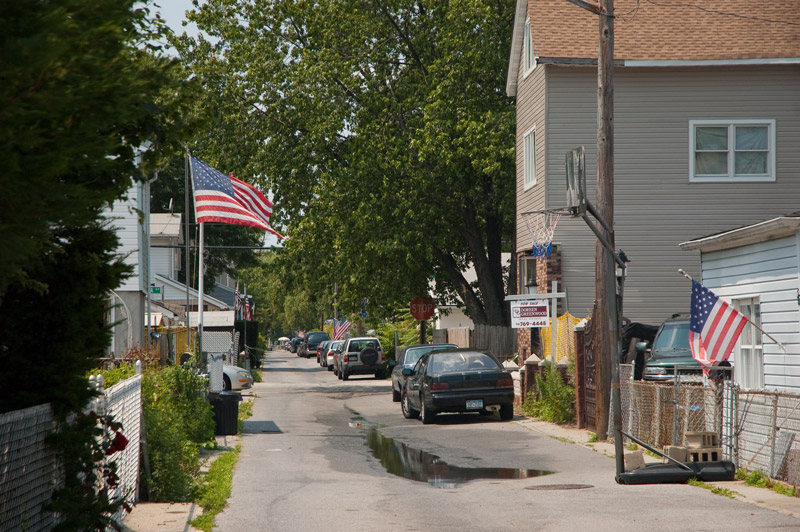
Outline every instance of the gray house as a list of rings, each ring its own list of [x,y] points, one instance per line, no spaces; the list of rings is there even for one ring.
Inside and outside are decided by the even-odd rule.
[[[734,379],[744,389],[767,389],[800,392],[800,212],[684,242],[679,246],[685,251],[700,251],[702,283],[755,322],[785,347],[785,351],[750,324],[746,325],[730,359],[734,367]]]
[[[691,285],[675,271],[681,267],[694,276],[700,275],[700,255],[679,249],[678,243],[797,210],[800,200],[800,13],[795,3],[736,0],[706,0],[701,9],[687,4],[617,0],[615,4],[615,244],[631,259],[625,288],[624,315],[632,320],[656,325],[673,313],[689,311]],[[585,146],[588,200],[596,198],[597,67],[598,43],[598,17],[564,0],[518,0],[506,90],[517,102],[517,243],[520,277],[519,294],[536,279],[540,291],[548,291],[554,279],[567,294],[569,312],[578,317],[589,315],[594,303],[595,236],[582,220],[563,217],[554,234],[554,252],[548,260],[531,258],[531,241],[523,213],[539,209],[565,207],[565,154],[574,147]]]

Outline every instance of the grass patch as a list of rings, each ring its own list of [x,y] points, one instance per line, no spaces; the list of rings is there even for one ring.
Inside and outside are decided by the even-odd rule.
[[[263,382],[262,373],[261,369],[251,369],[250,372],[252,376],[255,383],[258,383]]]
[[[629,442],[626,447],[627,450],[630,451],[635,451],[639,449],[638,445],[634,442]]]
[[[592,443],[597,442],[599,441],[598,437],[596,433],[590,432],[589,435],[588,443]]]
[[[238,432],[241,433],[243,432],[243,424],[246,419],[252,417],[253,413],[253,400],[248,400],[242,402],[239,407],[238,413],[237,428]]]
[[[233,470],[237,462],[241,446],[237,446],[234,450],[223,453],[212,462],[202,484],[198,488],[198,495],[195,502],[203,508],[203,514],[192,520],[190,524],[195,527],[206,532],[211,532],[215,523],[215,517],[224,509],[231,494]]]
[[[766,488],[779,494],[791,497],[797,497],[797,490],[795,486],[789,486],[769,478],[765,473],[759,470],[751,471],[742,468],[736,471],[736,478],[744,481],[746,485],[757,487]]]
[[[688,481],[689,485],[700,487],[706,489],[710,491],[714,494],[734,499],[738,493],[732,490],[726,488],[718,487],[712,485],[702,481],[693,478]]]

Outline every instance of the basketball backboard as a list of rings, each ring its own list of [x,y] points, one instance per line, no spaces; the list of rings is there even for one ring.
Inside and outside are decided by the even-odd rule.
[[[586,211],[586,179],[584,147],[582,146],[567,152],[565,157],[566,163],[566,185],[567,203],[570,213],[575,217],[584,215]]]

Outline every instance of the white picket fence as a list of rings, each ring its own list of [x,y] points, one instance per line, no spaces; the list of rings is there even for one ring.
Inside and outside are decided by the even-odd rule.
[[[60,468],[54,451],[45,442],[45,438],[57,427],[49,403],[0,415],[0,532],[24,531],[29,532],[49,531],[58,523],[57,516],[43,510],[43,506],[49,501],[54,490],[63,485]],[[120,482],[111,497],[121,496],[131,505],[138,499],[139,450],[141,415],[141,375],[139,374],[104,391],[103,395],[97,397],[87,409],[99,413],[110,412],[118,422],[123,424],[123,435],[130,441],[125,450],[114,454],[108,459],[116,461]],[[120,520],[122,516],[121,512],[114,517]]]

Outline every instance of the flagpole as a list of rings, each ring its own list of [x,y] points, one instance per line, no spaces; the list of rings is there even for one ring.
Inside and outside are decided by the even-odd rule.
[[[189,208],[189,191],[190,157],[190,153],[187,145],[185,152],[185,205],[184,209],[185,227],[185,256],[184,260],[185,266],[186,308],[185,306],[186,318],[186,351],[191,351],[190,302],[190,286],[191,282],[190,273],[190,255],[189,251],[190,233]]]
[[[199,237],[198,280],[198,337],[199,355],[201,362],[203,359],[202,341],[203,333],[203,307],[204,303],[203,299],[204,293],[204,254],[203,250],[204,242],[204,222],[199,222]]]
[[[779,348],[784,352],[786,352],[786,347],[774,337],[768,333],[760,326],[751,320],[749,317],[742,313],[740,313],[743,318],[757,329],[763,334],[769,338],[776,343]],[[682,275],[691,281],[694,281],[693,277],[688,274],[685,270],[679,268],[677,271]]]

